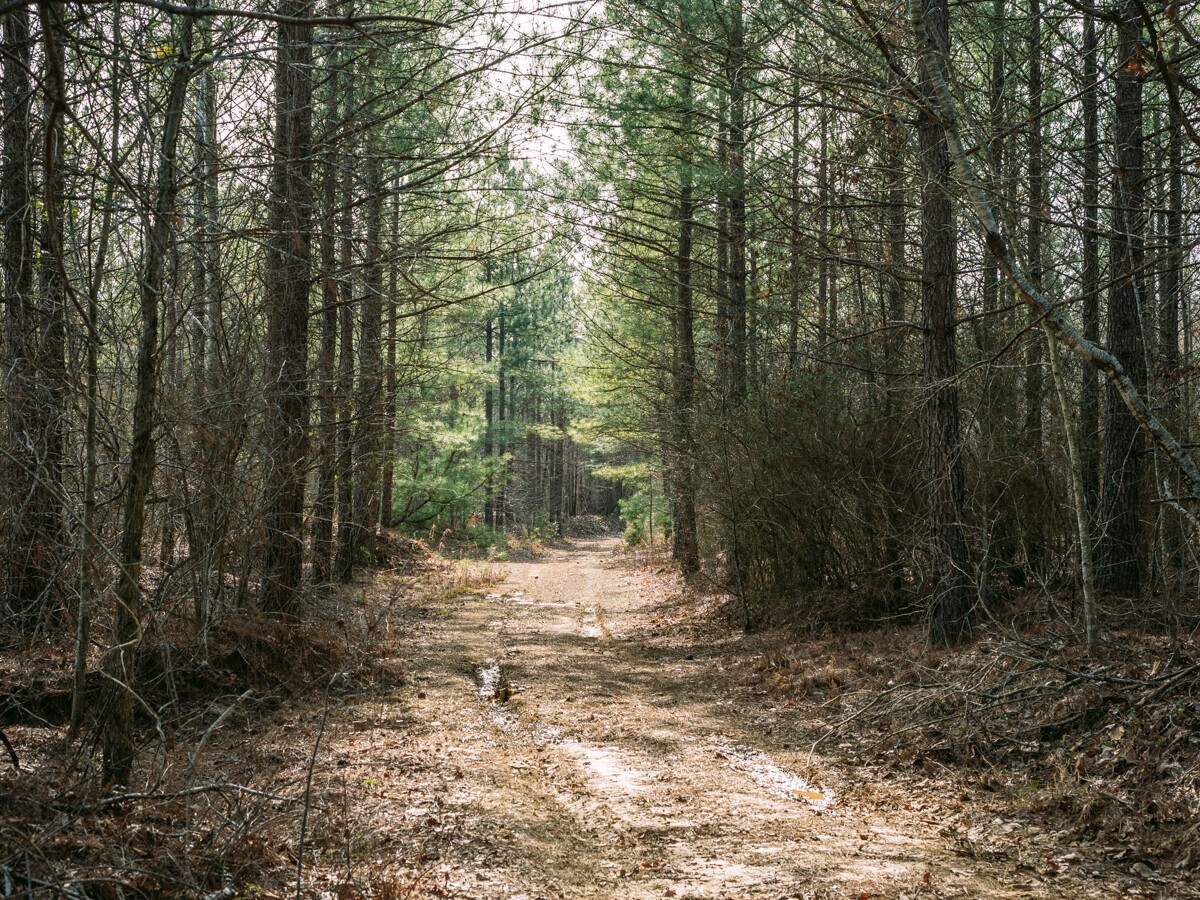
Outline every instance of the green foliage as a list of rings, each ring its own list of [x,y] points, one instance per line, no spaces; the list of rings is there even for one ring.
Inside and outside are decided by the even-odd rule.
[[[465,534],[467,540],[490,559],[501,560],[506,559],[509,547],[509,537],[506,529],[494,527],[485,524],[477,523],[467,527]]]
[[[669,502],[660,487],[649,481],[630,497],[620,499],[620,516],[625,523],[624,538],[627,544],[635,546],[669,536],[671,532],[671,510]]]
[[[412,423],[401,464],[396,468],[392,502],[395,524],[422,529],[434,524],[457,529],[465,525],[482,503],[489,472],[498,477],[496,462],[483,459],[476,449],[480,427],[477,417],[464,416],[453,422],[431,418]]]

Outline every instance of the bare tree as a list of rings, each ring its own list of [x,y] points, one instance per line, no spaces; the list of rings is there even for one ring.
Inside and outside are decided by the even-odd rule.
[[[122,529],[118,558],[120,569],[116,590],[117,608],[114,646],[106,664],[112,694],[105,723],[103,777],[106,784],[128,784],[134,761],[133,728],[133,704],[135,685],[134,654],[142,635],[141,575],[147,498],[153,481],[155,464],[154,431],[157,411],[159,354],[159,313],[163,294],[164,272],[171,242],[178,184],[177,147],[184,122],[187,85],[192,72],[191,43],[194,19],[189,16],[183,18],[167,99],[157,163],[156,203],[152,212],[144,260],[139,279],[139,309],[140,331],[135,379],[136,396],[133,413],[132,438],[122,513]]]
[[[34,88],[29,76],[34,42],[28,6],[21,5],[5,14],[3,25],[3,125],[4,160],[0,172],[0,202],[4,206],[3,259],[5,347],[4,388],[7,427],[4,442],[7,522],[3,587],[7,612],[30,627],[38,615],[45,613],[63,560],[62,454],[64,385],[63,335],[66,286],[62,266],[62,191],[61,180],[63,111],[61,48],[55,30],[62,10],[57,3],[42,7],[46,68],[56,73],[47,92],[42,146],[34,140]]]

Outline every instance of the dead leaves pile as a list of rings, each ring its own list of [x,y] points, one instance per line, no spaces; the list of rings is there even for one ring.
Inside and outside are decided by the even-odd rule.
[[[963,810],[948,831],[962,854],[1005,855],[1033,883],[1056,877],[1086,859],[1107,858],[1135,892],[1171,879],[1177,885],[1200,875],[1200,713],[1200,648],[1194,638],[1178,640],[1133,633],[1114,636],[1100,659],[1091,661],[1076,644],[1048,634],[1033,641],[997,631],[979,635],[976,644],[954,651],[912,650],[923,642],[916,628],[802,641],[779,634],[760,637],[759,653],[724,659],[748,690],[766,698],[807,743],[837,751],[855,765],[881,769],[880,777],[899,783],[936,779],[929,789],[944,796],[952,784]]]

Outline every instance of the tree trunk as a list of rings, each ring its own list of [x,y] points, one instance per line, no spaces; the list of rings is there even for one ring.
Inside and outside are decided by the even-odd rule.
[[[747,64],[743,17],[742,0],[732,0],[726,75],[729,87],[728,151],[730,172],[729,183],[729,310],[730,398],[734,405],[741,405],[746,398],[747,386],[747,271],[746,152],[747,148],[745,83]]]
[[[321,325],[318,361],[319,383],[317,392],[319,425],[318,438],[317,483],[312,516],[312,573],[314,582],[328,582],[334,577],[336,492],[338,485],[338,408],[336,392],[336,365],[340,298],[336,258],[337,184],[336,147],[327,144],[320,155],[321,214],[319,229],[319,273],[321,281]],[[325,134],[332,135],[338,119],[338,88],[342,81],[340,70],[329,75],[329,95],[326,100]]]
[[[1143,395],[1147,382],[1141,317],[1144,288],[1142,281],[1146,219],[1144,192],[1141,77],[1137,71],[1141,26],[1136,4],[1128,0],[1119,9],[1114,128],[1113,207],[1110,240],[1110,268],[1112,276],[1108,308],[1108,347]],[[1130,592],[1140,591],[1142,570],[1140,552],[1142,529],[1139,516],[1142,440],[1139,425],[1112,384],[1106,391],[1105,469],[1101,507],[1101,534],[1097,549],[1097,582],[1106,589]]]
[[[374,536],[379,521],[381,457],[383,434],[383,377],[382,339],[383,279],[382,227],[383,203],[382,162],[378,148],[370,145],[365,163],[366,173],[366,257],[364,271],[364,292],[360,313],[358,389],[356,403],[354,517],[364,539]]]
[[[210,415],[222,390],[222,358],[216,336],[221,333],[223,310],[223,283],[220,270],[219,197],[216,114],[216,91],[212,55],[212,18],[202,17],[197,20],[199,52],[205,63],[197,69],[193,109],[196,182],[193,197],[194,216],[190,331],[192,396],[200,418],[191,421],[192,467],[199,473],[191,490],[184,481],[186,498],[183,511],[194,575],[194,615],[203,644],[221,588],[220,558],[230,519],[228,487],[239,443],[225,418]]]
[[[790,137],[789,206],[788,228],[789,232],[787,362],[786,370],[790,377],[799,364],[799,344],[801,277],[801,122],[800,106],[801,92],[799,50],[793,64],[795,68],[792,78]],[[799,48],[800,44],[798,38],[795,45]]]
[[[823,356],[828,352],[829,330],[828,306],[829,302],[830,267],[829,208],[829,169],[828,152],[829,130],[828,120],[829,114],[828,106],[822,92],[821,104],[818,114],[818,131],[817,210],[816,216],[818,265],[817,304],[817,352]]]
[[[930,484],[930,515],[932,582],[933,591],[928,616],[930,639],[937,644],[952,644],[970,632],[971,588],[963,523],[963,485],[955,345],[955,312],[956,243],[953,209],[949,192],[950,160],[943,125],[928,107],[918,117],[918,137],[925,182],[922,191],[922,289],[924,376],[927,394],[926,437]],[[949,17],[947,0],[923,0],[923,18],[931,40],[945,52],[949,45]],[[930,107],[936,108],[935,78],[945,78],[944,71],[932,71],[929,55],[923,55],[920,76],[921,91]]]
[[[882,223],[882,293],[885,305],[882,316],[885,328],[884,349],[891,371],[884,378],[885,388],[883,418],[889,435],[894,434],[902,414],[903,379],[892,373],[901,370],[906,351],[905,342],[908,314],[905,279],[907,212],[906,131],[904,126],[896,117],[888,117],[884,124],[884,145],[881,149],[883,208]],[[889,504],[883,514],[885,564],[887,569],[890,594],[886,609],[893,611],[903,588],[902,537],[893,507]]]
[[[83,512],[80,533],[80,583],[71,714],[71,731],[74,735],[82,727],[86,712],[87,662],[90,650],[93,603],[98,575],[95,564],[96,483],[98,474],[99,356],[99,297],[114,225],[115,181],[110,178],[106,183],[100,232],[96,244],[92,275],[88,287],[86,331],[86,411],[84,441]],[[122,119],[120,101],[123,80],[120,67],[112,66],[109,98],[113,111],[108,158],[114,165],[118,157]],[[119,51],[121,47],[121,12],[118,4],[113,11],[111,47]]]
[[[396,423],[397,411],[397,334],[399,305],[398,286],[398,263],[396,259],[399,242],[400,187],[398,182],[392,189],[390,249],[392,258],[389,267],[386,365],[383,406],[384,426],[384,450],[382,464],[380,524],[385,528],[391,528],[393,523],[393,493],[397,432]]]
[[[1079,557],[1079,573],[1083,604],[1086,644],[1090,653],[1095,654],[1099,646],[1099,630],[1095,596],[1093,556],[1088,513],[1085,500],[1082,468],[1074,437],[1075,431],[1071,406],[1058,358],[1057,343],[1049,327],[1044,325],[1043,329],[1048,351],[1051,370],[1062,418],[1070,478],[1072,508],[1075,518]]]
[[[497,527],[495,491],[494,414],[494,393],[493,384],[489,381],[485,390],[484,405],[485,423],[483,455],[486,468],[485,495],[485,523],[492,528]],[[490,366],[494,357],[494,320],[490,315],[485,322],[485,362]]]
[[[1043,174],[1042,69],[1041,0],[1029,0],[1028,67],[1028,101],[1027,120],[1029,124],[1027,155],[1027,186],[1029,201],[1026,236],[1026,270],[1031,281],[1040,291],[1043,277],[1043,221],[1046,214],[1045,182]],[[1033,459],[1040,459],[1042,440],[1043,387],[1042,358],[1043,342],[1040,335],[1033,333],[1028,341],[1025,371],[1025,389],[1026,411],[1024,430],[1026,448]],[[1030,548],[1031,552],[1040,553],[1040,549]]]
[[[59,264],[49,252],[38,267],[34,236],[38,220],[61,219],[61,187],[56,165],[61,158],[61,98],[51,101],[54,121],[42,148],[32,142],[33,87],[29,75],[33,42],[28,7],[20,6],[5,13],[3,23],[3,163],[0,169],[0,202],[4,206],[3,259],[5,358],[3,381],[7,431],[4,437],[6,510],[11,511],[4,557],[4,601],[7,613],[27,627],[46,609],[63,551],[61,491],[62,470],[63,334],[63,283]],[[42,161],[45,203],[38,203],[34,174],[39,156]],[[61,251],[61,228],[56,224]],[[56,59],[61,79],[61,58]],[[41,275],[35,286],[35,270]]]
[[[1165,252],[1160,281],[1160,299],[1158,321],[1158,364],[1157,368],[1158,392],[1163,424],[1183,440],[1187,440],[1187,435],[1179,433],[1185,420],[1181,410],[1180,306],[1182,297],[1183,237],[1183,196],[1182,123],[1175,106],[1170,105],[1168,115],[1168,193],[1165,220]],[[1175,509],[1160,508],[1162,519],[1163,566],[1167,593],[1172,596],[1180,586],[1176,581],[1182,573],[1180,555],[1183,548],[1183,536]],[[1181,486],[1177,475],[1164,486],[1171,496],[1179,496]]]
[[[1043,457],[1043,336],[1032,331],[1026,344],[1025,375],[1025,420],[1023,430],[1023,448],[1031,476],[1023,491],[1025,547],[1030,571],[1040,574],[1045,567],[1046,547],[1046,525],[1042,498],[1045,492],[1046,478]],[[1043,117],[1041,0],[1029,0],[1028,67],[1028,110],[1027,187],[1029,202],[1026,235],[1026,268],[1030,280],[1040,291],[1043,287],[1043,220],[1047,213],[1043,169]]]
[[[355,471],[353,429],[353,405],[355,372],[354,359],[354,319],[352,246],[353,236],[353,174],[349,167],[353,156],[349,152],[341,154],[341,214],[339,228],[338,328],[339,338],[336,398],[338,413],[336,492],[337,518],[337,540],[334,575],[339,583],[351,582],[361,539],[361,530],[353,512],[353,488]],[[353,90],[351,86],[344,104],[347,110],[353,110]]]
[[[672,467],[671,490],[674,502],[674,556],[686,574],[696,572],[700,566],[697,534],[695,468],[695,384],[696,372],[692,272],[692,250],[695,209],[693,167],[686,141],[692,118],[692,82],[689,75],[680,77],[684,116],[680,138],[683,147],[678,164],[680,187],[678,214],[678,237],[676,259],[676,300],[673,307],[675,363],[673,370],[674,439],[671,447]]]
[[[1083,90],[1081,99],[1083,115],[1083,181],[1082,190],[1083,212],[1081,288],[1083,298],[1083,337],[1094,345],[1100,341],[1099,187],[1100,177],[1098,114],[1098,49],[1092,0],[1083,0],[1085,12],[1083,26]],[[1080,401],[1080,452],[1085,497],[1090,514],[1094,514],[1098,508],[1100,475],[1099,410],[1100,381],[1098,372],[1086,364],[1082,370]]]
[[[729,265],[730,243],[729,220],[729,168],[728,105],[726,92],[718,89],[717,169],[717,185],[715,201],[716,260],[714,292],[716,301],[715,320],[715,347],[716,363],[720,369],[719,384],[722,391],[728,393],[731,323],[729,284]]]
[[[273,167],[268,210],[269,233],[264,278],[267,303],[267,343],[271,370],[268,374],[269,404],[266,427],[266,445],[269,457],[266,485],[266,550],[263,563],[262,609],[275,614],[294,615],[302,579],[303,517],[306,470],[308,409],[307,392],[308,295],[310,283],[310,248],[312,109],[312,25],[306,23],[313,13],[313,0],[280,0],[279,12],[288,19],[277,26],[276,109]]]
[[[1005,118],[1005,85],[1007,77],[1007,37],[1005,0],[994,0],[989,26],[993,30],[988,98],[989,112],[988,170],[986,176],[990,191],[998,197],[1005,190],[1006,135],[1011,128]],[[1017,544],[1010,492],[1012,483],[1008,477],[986,477],[981,486],[981,506],[987,519],[982,529],[985,552],[980,571],[981,587],[985,592],[992,573],[1000,565],[1012,573],[1019,571],[1014,564]],[[1003,460],[1015,455],[1010,443],[1014,435],[1008,420],[1015,413],[1016,399],[1013,395],[1011,378],[1005,367],[988,366],[983,372],[978,415],[982,456],[989,460]],[[1011,315],[1002,310],[1002,284],[998,265],[985,246],[983,250],[982,301],[984,316],[975,327],[977,347],[982,358],[991,359],[999,352]]]
[[[506,338],[511,342],[507,332],[505,308],[502,301],[497,318],[497,402],[496,415],[497,429],[494,439],[496,447],[495,463],[499,470],[498,482],[495,487],[495,525],[504,528],[507,520],[507,465],[504,458],[507,448],[505,429],[505,423],[510,416],[510,401],[507,386],[505,365],[506,355]],[[518,277],[514,274],[514,281]]]
[[[890,330],[887,344],[890,359],[895,359],[902,348],[904,331],[899,326],[907,320],[908,311],[905,296],[905,267],[907,216],[906,202],[905,139],[904,128],[897,119],[891,118],[886,122],[887,140],[885,152],[886,206],[884,221],[884,251],[887,315]]]

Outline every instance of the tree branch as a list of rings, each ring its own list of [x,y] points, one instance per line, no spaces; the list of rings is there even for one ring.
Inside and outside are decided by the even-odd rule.
[[[1200,495],[1200,468],[1175,437],[1156,416],[1120,362],[1103,347],[1086,339],[1046,295],[1031,282],[1014,256],[1000,228],[996,214],[972,167],[965,149],[957,119],[954,98],[941,68],[940,51],[926,28],[919,0],[910,0],[910,14],[932,77],[936,107],[932,111],[945,132],[953,165],[966,189],[969,205],[983,231],[984,243],[1024,304],[1036,315],[1043,317],[1045,324],[1055,337],[1083,361],[1101,372],[1115,388],[1133,417],[1159,447],[1179,468],[1189,487],[1190,495]]]

